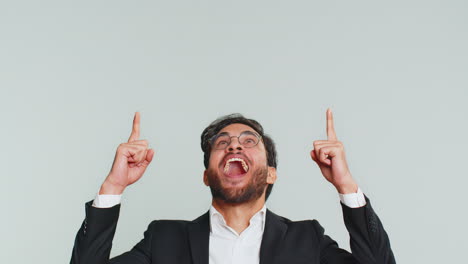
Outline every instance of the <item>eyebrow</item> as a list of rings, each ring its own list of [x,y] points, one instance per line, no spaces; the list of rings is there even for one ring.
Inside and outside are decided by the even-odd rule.
[[[253,131],[247,130],[243,131],[239,134],[247,133],[245,132],[250,133],[251,133],[255,135],[260,136],[259,134]],[[231,136],[228,132],[222,132],[216,135],[217,136],[224,135]]]

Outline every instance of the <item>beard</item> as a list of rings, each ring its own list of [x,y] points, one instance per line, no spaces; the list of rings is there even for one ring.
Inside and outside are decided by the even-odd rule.
[[[265,191],[268,184],[266,181],[268,174],[268,167],[259,168],[252,172],[252,176],[246,187],[240,188],[233,187],[229,188],[222,187],[221,177],[218,176],[215,170],[211,169],[207,169],[207,175],[211,192],[214,199],[218,199],[223,201],[227,203],[243,203],[249,201],[255,200],[261,197]]]

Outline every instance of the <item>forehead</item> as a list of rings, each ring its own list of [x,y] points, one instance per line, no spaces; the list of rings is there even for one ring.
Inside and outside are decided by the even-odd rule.
[[[225,127],[218,132],[219,133],[225,132],[230,134],[231,135],[237,135],[245,131],[250,131],[256,133],[257,133],[254,129],[247,125],[238,123],[233,123],[235,124],[231,124]]]

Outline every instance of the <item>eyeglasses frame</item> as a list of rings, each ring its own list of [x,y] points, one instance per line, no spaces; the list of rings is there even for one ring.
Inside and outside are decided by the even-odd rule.
[[[230,136],[229,133],[225,132],[220,133],[215,135],[209,140],[210,146],[213,149],[219,150],[223,150],[227,148],[231,143],[232,142],[232,138],[235,137],[238,139],[239,144],[246,148],[252,148],[258,145],[258,144],[261,140],[263,143],[263,139],[262,136],[255,132],[246,130],[248,131],[244,131],[238,136]],[[256,138],[257,136],[258,141],[256,144],[250,147],[244,146],[245,145],[241,143],[239,139],[243,134],[250,134],[255,136]],[[225,148],[220,149],[216,148],[213,147],[213,144],[216,139],[221,136],[223,136],[225,135],[229,136],[229,141]]]

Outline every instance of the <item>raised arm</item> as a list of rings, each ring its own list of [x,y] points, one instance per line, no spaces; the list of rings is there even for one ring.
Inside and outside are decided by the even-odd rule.
[[[324,230],[318,223],[316,228],[321,238],[321,263],[356,263],[365,264],[369,263],[390,264],[396,263],[390,244],[388,236],[380,220],[371,206],[369,199],[361,193],[357,193],[358,187],[349,170],[345,155],[344,146],[342,142],[338,141],[334,127],[332,111],[328,109],[326,114],[327,140],[318,140],[314,141],[314,148],[311,152],[311,157],[318,165],[325,179],[331,183],[341,195],[350,196],[361,197],[363,201],[359,206],[351,206],[344,201],[341,205],[345,224],[350,236],[350,245],[352,250],[352,254],[339,248],[336,242],[324,234]]]
[[[90,264],[125,263],[146,264],[150,263],[150,246],[149,231],[145,233],[145,238],[130,251],[120,256],[116,259],[109,261],[110,253],[119,215],[120,203],[110,208],[97,208],[92,206],[92,202],[88,202],[85,207],[86,211],[86,217],[77,233],[70,263],[73,264]],[[134,183],[140,179],[151,162],[154,155],[154,150],[148,148],[148,142],[145,140],[140,140],[140,114],[137,112],[134,117],[132,131],[127,143],[120,144],[117,149],[111,170],[102,185],[99,192],[100,195],[119,195],[123,193],[126,187]]]

